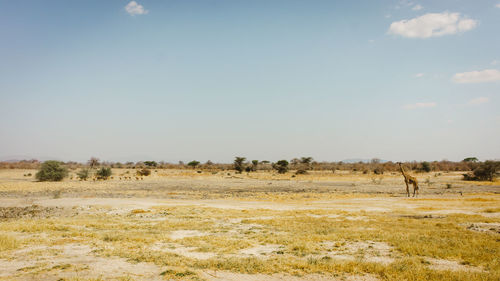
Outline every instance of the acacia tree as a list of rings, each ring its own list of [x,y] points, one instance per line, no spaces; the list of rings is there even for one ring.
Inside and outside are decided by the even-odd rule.
[[[280,160],[273,164],[273,168],[277,170],[279,172],[277,173],[283,174],[287,172],[288,171],[288,167],[289,163],[287,160]]]
[[[258,160],[252,160],[252,165],[251,170],[253,171],[257,171],[258,166],[259,162]]]
[[[300,162],[304,167],[304,168],[302,169],[307,170],[311,169],[311,164],[313,160],[313,157],[301,157]]]
[[[193,168],[193,169],[197,167],[200,163],[199,161],[194,160],[190,162],[187,164],[187,165]]]
[[[245,167],[244,163],[246,160],[246,158],[244,157],[235,157],[234,164],[234,168],[238,173],[242,173]]]

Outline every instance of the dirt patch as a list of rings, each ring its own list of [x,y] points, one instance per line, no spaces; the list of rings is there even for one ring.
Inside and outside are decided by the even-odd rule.
[[[445,216],[434,215],[428,214],[430,215],[401,215],[400,217],[406,218],[419,219],[438,219],[445,218]]]
[[[154,244],[151,248],[151,250],[172,253],[189,258],[203,260],[209,259],[216,256],[216,254],[211,252],[199,252],[196,247],[187,247],[180,244],[174,243],[160,243],[162,242]]]
[[[267,244],[263,245],[259,245],[251,248],[247,248],[239,251],[238,256],[243,257],[261,257],[263,258],[284,249],[284,246],[275,244]]]
[[[170,238],[175,240],[180,239],[182,239],[188,237],[205,236],[209,234],[207,233],[196,230],[178,230],[176,231],[172,231],[170,234]]]
[[[368,262],[387,264],[392,263],[397,255],[391,246],[386,243],[370,241],[359,241],[357,242],[326,242],[322,244],[327,250],[319,254],[310,256],[309,258],[324,258],[325,256],[330,258],[344,260],[362,260]]]
[[[440,270],[459,271],[483,272],[481,268],[462,264],[456,261],[445,260],[443,259],[426,258],[426,263],[427,261],[429,263],[429,267],[434,270]]]
[[[310,274],[301,276],[297,276],[282,274],[264,275],[266,274],[247,274],[227,272],[221,271],[215,272],[205,272],[201,274],[204,279],[211,281],[285,281],[283,280],[292,281],[338,281],[342,280],[349,281],[374,281],[379,280],[371,275],[362,275],[340,276],[342,277],[335,276],[331,276],[316,274]]]
[[[44,207],[37,205],[30,205],[32,206],[20,207],[0,207],[0,219],[24,218],[45,218],[51,216],[56,215],[56,213],[60,216],[64,209],[59,207]]]
[[[108,258],[98,257],[93,254],[93,250],[90,246],[81,244],[68,244],[59,246],[38,248],[35,250],[44,254],[38,254],[34,257],[25,249],[13,252],[13,256],[17,259],[10,260],[0,259],[0,267],[8,269],[7,271],[2,270],[0,276],[23,276],[35,274],[38,280],[57,280],[62,277],[69,278],[78,277],[93,278],[102,277],[107,279],[125,276],[129,276],[137,280],[161,280],[160,275],[161,271],[159,267],[151,263],[131,263],[121,258]]]
[[[467,229],[474,231],[483,232],[495,233],[500,234],[500,223],[473,223],[469,225],[468,224]]]

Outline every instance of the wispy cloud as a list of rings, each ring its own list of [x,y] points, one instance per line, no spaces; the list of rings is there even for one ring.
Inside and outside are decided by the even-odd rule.
[[[398,35],[409,38],[423,38],[436,37],[468,31],[473,29],[478,25],[478,21],[460,15],[460,13],[454,13],[444,12],[442,13],[430,13],[422,15],[422,16],[407,20],[403,20],[391,23],[388,33]]]
[[[416,78],[420,78],[424,76],[426,74],[422,73],[418,73],[413,76]]]
[[[500,3],[499,3],[495,5],[495,7],[500,8]]]
[[[495,69],[486,69],[486,70],[458,73],[453,76],[452,81],[456,82],[457,83],[480,83],[489,82],[500,81],[500,71],[499,71]]]
[[[481,97],[473,99],[468,102],[469,105],[478,105],[483,104],[489,102],[489,98],[485,97]]]
[[[135,1],[130,1],[125,7],[126,12],[131,15],[133,16],[138,15],[144,15],[148,13],[149,11],[145,9],[142,5],[139,4]]]
[[[491,65],[496,65],[500,63],[500,61],[498,60],[493,60],[491,63]]]
[[[423,8],[423,6],[422,6],[418,4],[416,5],[412,8],[412,10],[417,11],[424,9]]]
[[[417,102],[419,103],[409,104],[402,107],[405,109],[410,109],[425,108],[429,108],[437,106],[437,103],[433,102]]]

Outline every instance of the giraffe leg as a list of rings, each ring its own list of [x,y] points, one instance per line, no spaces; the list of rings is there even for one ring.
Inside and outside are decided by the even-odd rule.
[[[410,197],[410,195],[408,181],[405,181],[406,187],[407,197]]]

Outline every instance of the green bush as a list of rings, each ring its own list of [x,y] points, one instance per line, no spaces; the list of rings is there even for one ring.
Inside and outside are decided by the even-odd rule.
[[[245,170],[245,164],[246,158],[244,157],[235,157],[234,164],[234,169],[239,173],[240,173]]]
[[[157,165],[157,162],[153,161],[144,161],[144,163],[146,166],[153,167],[157,167],[158,163]]]
[[[64,179],[64,178],[68,176],[68,171],[67,169],[62,162],[53,160],[48,160],[50,161],[45,161],[41,166],[39,171],[37,172],[35,176],[38,181],[60,181]]]
[[[187,165],[193,168],[195,168],[201,163],[198,161],[194,160],[190,162],[187,164]]]
[[[112,171],[110,167],[103,167],[98,170],[97,169],[96,175],[98,179],[106,180],[107,179],[112,175]]]
[[[80,180],[87,180],[90,176],[90,170],[88,169],[81,169],[81,170],[76,173],[76,174]]]
[[[424,162],[421,163],[421,165],[420,170],[424,172],[429,172],[431,171],[431,167],[429,162],[424,161]]]
[[[474,169],[472,173],[464,174],[464,180],[488,181],[494,181],[497,176],[497,173],[500,169],[500,161],[486,161],[482,163],[475,169]]]
[[[279,172],[277,173],[283,174],[287,172],[289,168],[288,169],[289,162],[286,160],[280,160],[273,164],[273,168],[277,170]]]

